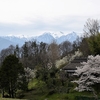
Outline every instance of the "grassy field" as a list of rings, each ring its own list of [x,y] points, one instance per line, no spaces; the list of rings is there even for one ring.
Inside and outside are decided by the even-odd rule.
[[[0,98],[0,100],[28,100],[26,99],[17,99],[5,98]]]
[[[0,98],[0,100],[75,100],[75,97],[78,96],[88,96],[86,97],[91,96],[89,97],[93,96],[91,92],[84,92],[80,93],[82,92],[71,91],[68,93],[57,93],[49,94],[49,92],[44,85],[44,83],[40,81],[40,83],[38,80],[34,80],[30,82],[28,87],[29,89],[29,91],[20,93],[20,95],[24,95],[21,97],[23,99],[12,99],[8,98],[10,99],[6,98]]]
[[[43,84],[41,81],[40,84],[36,84],[39,82],[36,80],[34,80],[29,83],[29,87],[27,88],[31,89],[33,89],[29,91],[25,93],[24,92],[24,96],[23,99],[36,100],[74,100],[75,98],[75,96],[92,96],[92,93],[86,92],[81,92],[83,93],[74,91],[73,92],[67,93],[59,93],[49,94],[44,85],[42,86],[41,86],[43,91],[45,92],[42,92],[40,88],[37,87]]]
[[[92,94],[87,92],[82,92],[82,93],[79,93],[79,92],[68,93],[68,94],[67,93],[55,93],[51,95],[48,95],[48,93],[45,92],[45,93],[42,93],[41,92],[40,93],[37,91],[36,90],[33,90],[25,93],[25,95],[23,99],[10,99],[10,98],[0,98],[0,100],[75,100],[75,96],[92,96]],[[25,99],[24,99],[25,98]]]
[[[24,98],[26,98],[30,100],[75,100],[75,96],[92,96],[92,94],[90,93],[85,93],[87,92],[81,93],[77,92],[71,93],[55,93],[51,95],[49,95],[46,93],[38,93],[40,92],[36,93],[34,90],[28,93],[26,93]]]

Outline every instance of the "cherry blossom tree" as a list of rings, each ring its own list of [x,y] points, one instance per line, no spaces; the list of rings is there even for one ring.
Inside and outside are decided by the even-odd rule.
[[[82,56],[82,52],[79,51],[81,50],[77,50],[77,52],[76,50],[74,54],[70,54],[62,58],[63,59],[56,60],[55,64],[56,66],[56,68],[60,68],[61,66],[69,63],[70,62],[76,58],[74,57],[78,57]]]
[[[77,67],[77,69],[74,75],[78,76],[80,78],[78,80],[72,81],[78,84],[78,85],[79,86],[74,89],[81,92],[82,91],[89,91],[93,92],[95,98],[97,99],[98,98],[96,92],[95,87],[94,89],[94,85],[99,84],[100,82],[100,55],[92,56],[93,55],[89,56],[88,57],[88,61],[87,62],[83,62],[81,67]]]
[[[26,79],[29,84],[29,80],[30,82],[35,76],[35,71],[37,70],[33,70],[28,67],[24,68]]]

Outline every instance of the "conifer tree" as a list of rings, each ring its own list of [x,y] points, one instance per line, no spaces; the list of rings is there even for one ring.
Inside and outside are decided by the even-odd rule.
[[[3,95],[3,97],[5,92],[8,93],[9,97],[10,97],[14,98],[16,93],[17,88],[18,90],[19,84],[18,85],[19,81],[18,83],[19,76],[23,75],[22,76],[24,75],[24,68],[23,68],[21,63],[19,63],[19,59],[14,55],[10,55],[6,57],[3,62],[1,67],[0,68],[0,87],[2,91]],[[23,83],[22,80],[21,83]]]

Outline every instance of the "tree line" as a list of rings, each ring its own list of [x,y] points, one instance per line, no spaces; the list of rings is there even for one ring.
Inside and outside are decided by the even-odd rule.
[[[19,45],[14,46],[12,45],[7,48],[2,50],[0,53],[0,87],[3,98],[6,94],[10,97],[16,97],[17,90],[21,90],[26,91],[28,90],[28,84],[30,81],[30,80],[34,78],[34,77],[40,81],[40,80],[45,82],[49,90],[52,86],[52,89],[55,85],[56,87],[57,79],[56,74],[60,72],[59,71],[55,66],[55,62],[63,57],[67,54],[72,51],[73,45],[69,41],[65,41],[65,42],[59,45],[54,41],[50,44],[42,43],[44,42],[39,43],[36,41],[28,41],[30,42],[25,42],[23,46],[21,47],[17,46]]]
[[[77,38],[77,40],[72,43],[66,40],[66,41],[58,45],[54,40],[51,44],[42,43],[44,42],[31,41],[25,42],[22,47],[17,46],[19,45],[14,46],[12,45],[5,49],[1,50],[0,55],[0,88],[3,95],[3,97],[6,93],[11,97],[15,97],[16,95],[16,91],[19,89],[26,91],[28,88],[28,84],[31,79],[35,77],[37,79],[40,81],[44,82],[44,83],[49,90],[55,92],[53,91],[59,92],[65,89],[63,88],[66,87],[66,88],[72,84],[69,84],[71,79],[73,78],[68,77],[68,75],[60,69],[72,60],[74,59],[72,58],[78,56],[78,55],[87,57],[89,55],[95,55],[100,54],[100,34],[99,30],[100,28],[98,20],[90,19],[88,19],[85,26],[84,27],[84,36]],[[77,49],[79,52],[76,53]],[[56,67],[59,66],[61,67]],[[81,51],[81,55],[80,53]]]

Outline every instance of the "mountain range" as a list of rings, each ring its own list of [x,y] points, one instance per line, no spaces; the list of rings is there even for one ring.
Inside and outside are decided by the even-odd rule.
[[[38,42],[42,42],[50,44],[51,43],[54,41],[55,41],[59,44],[67,40],[71,42],[75,41],[76,40],[78,36],[77,33],[73,32],[68,34],[63,34],[65,33],[60,32],[60,35],[59,35],[52,33],[46,32],[41,35],[37,36],[26,37],[24,36],[11,36],[13,35],[9,36],[0,36],[0,50],[4,49],[10,46],[10,45],[14,45],[14,46],[18,44],[20,46],[22,46],[25,42],[30,41],[35,41],[36,40]]]

